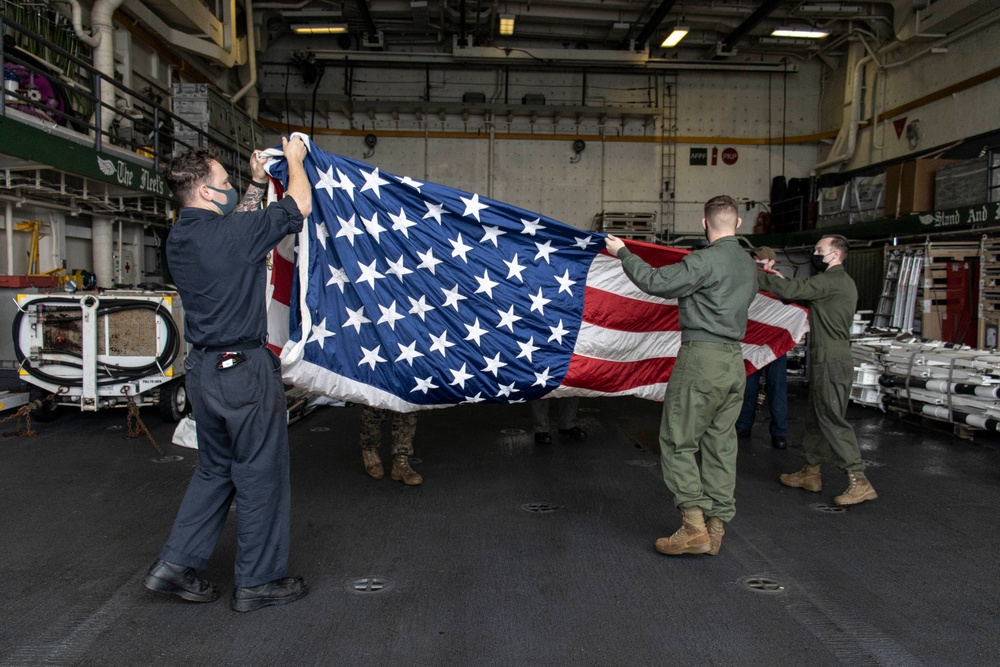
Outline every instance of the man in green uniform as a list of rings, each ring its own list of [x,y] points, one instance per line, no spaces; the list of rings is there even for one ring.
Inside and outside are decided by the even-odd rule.
[[[776,274],[759,274],[758,281],[760,288],[785,299],[805,302],[809,308],[811,372],[810,383],[810,404],[803,446],[807,464],[799,472],[780,475],[781,484],[818,493],[822,490],[821,463],[832,462],[849,475],[849,487],[844,493],[833,499],[837,506],[853,505],[877,498],[876,492],[864,474],[864,465],[853,429],[845,418],[853,377],[853,365],[850,344],[850,332],[858,297],[855,283],[842,266],[849,249],[846,237],[831,234],[817,241],[811,260],[818,273],[810,278],[787,280]],[[774,262],[770,261],[764,264],[770,269]]]
[[[665,482],[683,515],[683,525],[670,537],[656,540],[656,549],[663,554],[719,554],[725,523],[733,519],[737,447],[735,424],[742,405],[746,373],[739,342],[745,334],[749,307],[757,292],[756,266],[734,236],[741,223],[735,201],[727,196],[718,196],[706,203],[703,223],[709,243],[706,247],[688,255],[679,263],[655,269],[628,250],[620,239],[609,235],[606,242],[608,252],[620,258],[627,277],[646,293],[666,298],[677,298],[682,341],[665,395],[660,434],[661,466]],[[701,452],[700,469],[696,455]]]

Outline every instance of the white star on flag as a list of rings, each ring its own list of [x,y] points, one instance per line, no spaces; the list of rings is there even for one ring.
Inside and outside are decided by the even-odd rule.
[[[506,264],[509,270],[507,277],[509,279],[515,276],[522,284],[524,281],[521,274],[527,267],[518,263],[518,256],[516,253],[511,261],[503,260],[504,264]]]
[[[331,165],[325,172],[317,167],[315,168],[319,178],[314,186],[314,190],[325,190],[332,201],[333,198],[333,189],[340,187],[338,182],[334,179],[333,174],[334,167]]]
[[[377,167],[373,172],[367,173],[359,169],[359,171],[365,180],[365,184],[361,189],[362,193],[371,189],[374,192],[377,198],[381,199],[380,186],[383,185],[389,185],[389,181],[382,179],[379,175],[379,170]]]
[[[387,323],[392,331],[395,329],[395,322],[405,318],[405,316],[396,312],[397,301],[393,301],[389,307],[386,307],[381,304],[377,304],[382,313],[382,317],[378,320],[377,324]]]
[[[356,310],[346,309],[349,316],[347,321],[343,323],[342,327],[354,326],[356,330],[356,333],[360,333],[361,325],[371,323],[371,320],[364,315],[364,307],[362,306]]]
[[[499,351],[493,358],[483,357],[486,367],[480,370],[491,373],[498,378],[499,369],[507,366],[508,364],[501,361]]]
[[[347,192],[352,202],[354,201],[354,192],[355,186],[345,174],[338,169],[337,170],[338,176],[340,181],[339,188]]]
[[[434,204],[428,201],[425,202],[428,212],[421,219],[434,218],[440,226],[442,223],[441,217],[444,212],[444,206],[440,204]]]
[[[481,347],[481,337],[489,331],[481,328],[478,317],[477,317],[472,325],[464,324],[468,331],[468,336],[463,339],[469,341],[474,340],[477,345]]]
[[[404,258],[401,254],[399,258],[396,262],[387,259],[387,263],[390,268],[386,270],[386,274],[391,274],[396,276],[402,284],[403,280],[403,276],[414,272],[404,266]]]
[[[448,331],[444,330],[439,336],[428,334],[432,341],[432,345],[430,347],[430,352],[438,351],[445,358],[447,354],[447,348],[455,346],[456,344],[447,340]]]
[[[363,359],[358,363],[358,367],[364,364],[369,364],[372,370],[374,370],[377,363],[385,362],[388,360],[379,356],[380,346],[376,346],[375,348],[370,350],[365,348],[362,345],[361,349],[363,353]]]
[[[417,226],[417,223],[409,220],[406,216],[405,212],[401,206],[399,216],[390,213],[388,214],[392,222],[392,228],[393,230],[402,232],[405,238],[409,239],[408,232],[409,227]]]
[[[459,293],[459,285],[457,284],[450,290],[441,289],[445,296],[445,301],[442,307],[453,306],[456,312],[458,312],[458,301],[465,300],[468,298]]]
[[[499,390],[496,396],[497,398],[504,397],[510,397],[511,393],[516,391],[514,387],[516,383],[512,383],[508,385],[498,384]]]
[[[326,282],[326,286],[337,285],[342,293],[344,292],[345,285],[349,283],[349,279],[346,272],[340,268],[336,268],[331,265],[327,265],[331,274],[331,278]]]
[[[528,362],[533,364],[532,353],[540,348],[534,345],[532,336],[528,340],[525,344],[517,340],[517,344],[521,350],[521,353],[517,355],[517,358],[527,358]]]
[[[408,176],[401,177],[400,184],[407,185],[420,192],[420,188],[422,187],[423,183],[415,181]]]
[[[311,328],[311,334],[306,343],[313,342],[317,342],[322,350],[326,338],[336,335],[325,328],[328,319],[324,318],[319,325],[313,325]]]
[[[520,221],[524,228],[521,233],[533,236],[535,235],[537,231],[544,229],[544,227],[540,223],[540,218],[537,218],[533,221],[522,219]]]
[[[433,254],[433,249],[430,248],[424,253],[417,252],[417,256],[423,261],[415,267],[419,269],[423,268],[429,270],[432,275],[435,275],[435,268],[437,265],[442,263],[442,261],[435,258]]]
[[[345,220],[338,216],[337,218],[342,228],[336,234],[336,238],[346,237],[352,247],[354,244],[354,237],[357,236],[362,235],[364,232],[357,228],[355,216],[353,214],[349,219]]]
[[[423,321],[425,321],[425,313],[436,310],[433,306],[428,305],[426,302],[426,295],[421,295],[420,299],[416,300],[408,296],[412,306],[408,313],[417,315]]]
[[[569,333],[569,330],[563,328],[563,322],[561,318],[556,327],[549,327],[552,334],[548,339],[548,342],[551,342],[556,339],[561,346],[563,344],[562,337]]]
[[[417,341],[413,341],[410,345],[406,346],[401,343],[397,343],[400,350],[400,355],[395,360],[396,362],[405,361],[412,367],[414,359],[425,356],[422,353],[416,350]]]
[[[480,284],[475,293],[477,294],[482,293],[486,293],[490,299],[493,299],[492,289],[500,283],[491,280],[488,273],[488,270],[484,270],[483,277],[475,276],[476,281]]]
[[[481,222],[479,212],[490,207],[487,205],[480,203],[478,194],[473,194],[472,198],[468,199],[464,197],[459,197],[466,206],[463,216],[467,216],[471,215],[479,222]]]
[[[371,264],[365,265],[360,262],[358,262],[361,273],[356,282],[358,283],[365,282],[369,283],[371,289],[375,290],[375,279],[383,279],[385,276],[376,270],[375,267],[377,260],[372,260]]]
[[[585,251],[589,248],[589,246],[598,243],[594,241],[592,236],[588,236],[586,237],[575,237],[573,245]]]
[[[452,257],[460,256],[464,262],[468,263],[467,253],[473,248],[464,243],[460,232],[455,240],[449,239],[449,243],[453,246]]]
[[[564,291],[572,297],[573,296],[571,288],[572,285],[576,284],[576,281],[570,279],[569,275],[569,271],[567,268],[563,276],[554,276],[555,280],[561,285],[557,293],[560,293]]]
[[[366,231],[375,238],[375,241],[380,243],[379,235],[387,230],[378,223],[378,213],[376,212],[372,214],[371,219],[365,219],[363,216],[361,219]]]
[[[428,390],[438,388],[438,386],[433,384],[433,380],[432,375],[424,379],[414,378],[416,385],[412,392],[420,391],[425,394],[426,394]]]
[[[513,334],[513,324],[523,318],[514,314],[514,307],[512,304],[507,312],[497,310],[497,312],[501,317],[500,321],[496,326],[496,328],[507,327]]]
[[[327,250],[327,241],[330,237],[325,221],[320,220],[316,224],[316,230],[317,238],[324,250]]]
[[[551,299],[548,299],[543,296],[542,288],[539,287],[537,296],[529,294],[532,304],[529,311],[538,311],[540,315],[544,315],[544,306],[551,302]]]
[[[466,372],[467,364],[463,363],[462,368],[457,370],[453,369],[448,369],[454,378],[453,382],[449,383],[449,386],[459,385],[464,391],[465,385],[465,381],[474,377],[475,376]]]
[[[546,367],[544,371],[540,373],[535,372],[536,382],[531,386],[540,386],[545,387],[552,378],[550,374],[550,368]]]
[[[484,243],[488,241],[498,248],[498,237],[507,233],[503,231],[498,227],[484,225],[484,234],[479,243]]]
[[[547,241],[543,244],[535,242],[536,247],[538,251],[533,259],[537,261],[540,257],[544,259],[546,263],[551,264],[549,256],[558,250],[552,246],[552,241]]]

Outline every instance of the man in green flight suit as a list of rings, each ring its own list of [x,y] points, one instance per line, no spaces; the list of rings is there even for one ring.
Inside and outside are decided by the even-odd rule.
[[[810,371],[810,404],[803,447],[807,464],[798,472],[780,475],[780,480],[783,485],[819,493],[822,488],[821,463],[832,462],[849,475],[849,486],[844,493],[833,498],[837,506],[853,505],[878,498],[876,492],[866,477],[858,443],[853,430],[845,417],[853,379],[853,364],[850,346],[850,332],[858,297],[855,283],[842,266],[849,249],[847,239],[839,235],[829,235],[819,239],[810,260],[818,273],[810,278],[786,280],[777,274],[759,274],[758,281],[760,288],[784,299],[805,302],[809,308],[811,366]],[[772,269],[774,261],[767,261],[764,267]]]
[[[745,334],[749,307],[757,292],[756,268],[752,259],[741,247],[734,234],[741,223],[734,199],[721,195],[707,202],[702,222],[709,244],[677,263],[655,269],[627,249],[621,240],[609,234],[606,241],[607,251],[620,258],[627,277],[645,293],[666,298],[677,298],[682,341],[665,394],[660,433],[661,466],[664,479],[683,515],[683,525],[672,536],[656,540],[656,550],[667,555],[719,553],[725,524],[733,518],[737,447],[735,424],[742,405],[746,373],[739,342]],[[701,452],[700,469],[696,455]]]

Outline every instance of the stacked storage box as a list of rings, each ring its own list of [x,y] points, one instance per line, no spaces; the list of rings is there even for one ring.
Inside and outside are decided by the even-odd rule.
[[[982,204],[989,201],[988,165],[987,158],[964,161],[942,167],[935,174],[935,210],[942,210]]]

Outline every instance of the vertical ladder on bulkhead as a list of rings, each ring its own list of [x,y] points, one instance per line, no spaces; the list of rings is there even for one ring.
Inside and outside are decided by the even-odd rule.
[[[678,108],[677,71],[663,73],[661,82],[660,106],[662,110],[660,134],[661,140],[661,169],[659,234],[664,235],[673,233],[675,226],[675,200],[677,164]]]

